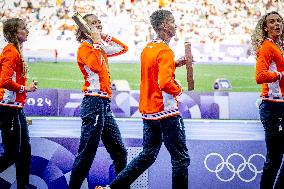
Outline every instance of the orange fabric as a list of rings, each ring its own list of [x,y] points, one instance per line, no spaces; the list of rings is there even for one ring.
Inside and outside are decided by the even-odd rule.
[[[82,42],[78,50],[77,58],[77,62],[80,69],[84,77],[84,84],[81,90],[87,94],[85,95],[90,95],[99,96],[107,98],[111,98],[112,91],[111,88],[111,83],[109,69],[108,61],[108,57],[115,56],[125,53],[128,49],[128,47],[118,40],[107,35],[104,39],[110,45],[114,45],[120,49],[108,51],[110,47],[105,48],[106,51],[102,50],[102,44],[94,44],[92,45],[86,41]]]
[[[271,40],[266,39],[263,43],[262,45],[259,49],[257,53],[257,57],[255,77],[257,84],[261,84],[262,88],[261,97],[268,99],[266,100],[272,99],[270,100],[277,98],[283,98],[284,90],[284,75],[281,80],[279,80],[279,76],[280,72],[284,71],[284,61],[283,54],[276,44]],[[280,99],[280,101],[284,101],[282,100]]]
[[[141,54],[141,75],[140,92],[140,96],[139,109],[142,114],[150,114],[162,112],[162,116],[159,114],[159,118],[167,117],[170,115],[166,113],[168,110],[177,109],[177,102],[175,97],[181,94],[182,90],[180,86],[176,83],[174,74],[176,67],[175,68],[174,54],[172,50],[163,42],[159,40],[153,40],[144,48]],[[168,103],[172,103],[172,106],[168,105]],[[174,113],[179,115],[179,112]]]
[[[23,88],[26,84],[26,78],[22,76],[22,64],[19,52],[18,51],[14,45],[9,43],[3,50],[1,54],[0,63],[0,100],[4,100],[5,102],[9,102],[8,106],[10,105],[9,104],[14,102],[21,103],[20,108],[24,105],[26,98],[26,93],[23,89]]]

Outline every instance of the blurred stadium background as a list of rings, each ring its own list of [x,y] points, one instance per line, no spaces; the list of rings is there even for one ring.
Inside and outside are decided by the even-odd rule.
[[[74,35],[75,25],[71,17],[76,10],[82,14],[89,13],[93,13],[97,15],[101,18],[103,25],[103,31],[117,37],[126,43],[130,47],[128,53],[122,57],[112,59],[112,61],[121,61],[138,62],[141,50],[146,42],[153,38],[154,34],[149,23],[149,15],[155,10],[159,8],[164,8],[173,11],[178,27],[177,35],[171,42],[171,46],[176,52],[176,56],[180,56],[183,51],[183,44],[184,40],[192,41],[194,57],[197,62],[207,62],[254,63],[254,58],[249,56],[250,36],[255,25],[260,16],[269,11],[276,10],[283,10],[284,4],[282,1],[269,0],[162,0],[0,0],[1,14],[1,20],[8,18],[17,16],[25,19],[29,22],[30,30],[29,40],[25,45],[26,57],[31,61],[74,61],[78,44],[77,43]],[[2,33],[0,39],[2,48],[4,42]]]
[[[124,63],[122,64],[112,65],[112,79],[126,79],[130,84],[131,89],[139,89],[139,66],[131,64],[139,62],[140,53],[145,43],[155,37],[149,23],[149,15],[158,8],[164,8],[173,11],[178,27],[177,34],[170,44],[177,58],[183,55],[184,50],[183,41],[191,41],[194,58],[196,62],[195,69],[196,91],[212,91],[212,84],[215,78],[222,77],[229,79],[232,83],[234,91],[258,91],[259,87],[255,85],[253,67],[255,60],[250,53],[250,36],[257,21],[263,14],[272,10],[281,11],[284,7],[283,1],[271,0],[154,0],[23,0],[1,0],[0,5],[1,21],[13,17],[20,17],[27,20],[30,30],[29,38],[24,47],[24,55],[27,61],[31,63],[31,70],[30,77],[40,80],[41,88],[62,88],[79,89],[81,78],[76,66],[74,66],[78,44],[74,34],[76,27],[71,17],[76,10],[84,15],[86,13],[93,13],[99,16],[103,24],[103,32],[117,37],[129,46],[129,52],[122,56],[110,58],[110,63]],[[185,87],[186,85],[184,69],[178,69],[177,77]],[[0,48],[4,48],[5,42],[1,31],[0,38]],[[43,62],[57,62],[61,65],[48,64]],[[68,62],[71,64],[61,64],[61,62]],[[223,66],[215,66],[219,63]],[[69,78],[72,72],[72,79]],[[2,23],[0,28],[2,31]]]

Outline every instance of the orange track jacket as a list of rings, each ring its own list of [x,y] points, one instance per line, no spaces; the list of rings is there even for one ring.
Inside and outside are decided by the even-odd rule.
[[[109,46],[105,47],[102,43],[96,44],[91,45],[88,41],[83,41],[80,46],[78,50],[78,54],[77,59],[78,65],[84,77],[84,84],[81,90],[87,95],[98,96],[106,98],[111,98],[112,91],[111,88],[111,83],[109,69],[108,61],[108,57],[116,56],[125,53],[128,49],[128,47],[118,40],[108,35],[103,39]]]
[[[180,114],[178,110],[178,103],[176,97],[182,93],[182,87],[176,83],[174,73],[176,68],[174,59],[174,55],[173,51],[169,48],[167,44],[160,40],[153,40],[152,42],[148,43],[141,53],[141,75],[140,92],[140,96],[139,109],[142,114],[142,119],[150,119],[155,120],[171,116]]]
[[[256,71],[255,76],[257,84],[261,84],[262,88],[262,91],[261,96],[263,100],[278,101],[284,102],[284,79],[280,73],[280,72],[284,71],[284,64],[283,51],[279,49],[277,45],[270,39],[266,39],[261,46],[258,51],[257,54]]]
[[[26,78],[22,76],[22,63],[19,52],[13,44],[10,43],[6,45],[6,46],[3,50],[0,59],[0,105],[3,106],[7,106],[17,108],[21,108],[24,106],[26,99],[26,94],[24,86],[26,85]]]

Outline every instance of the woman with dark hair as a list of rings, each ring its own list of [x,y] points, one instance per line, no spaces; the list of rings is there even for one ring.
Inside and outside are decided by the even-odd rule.
[[[284,189],[284,165],[281,166],[284,150],[284,80],[283,76],[284,72],[284,45],[283,41],[284,37],[283,28],[283,17],[277,12],[273,11],[263,16],[258,22],[252,36],[252,43],[253,51],[256,56],[256,75],[255,75],[257,84],[261,84],[262,89],[261,98],[261,104],[259,105],[260,111],[260,118],[264,128],[267,152],[260,184],[260,188],[265,189]]]
[[[22,53],[22,44],[27,40],[28,32],[25,22],[19,18],[7,19],[3,24],[3,34],[8,43],[3,50],[0,60],[0,126],[2,139],[2,143],[4,148],[4,152],[2,156],[0,156],[0,171],[4,170],[14,163],[16,164],[16,168],[17,188],[20,189],[28,188],[29,182],[31,151],[28,127],[23,107],[26,100],[27,92],[33,92],[37,89],[36,82],[26,85],[28,68],[26,63],[23,58]]]
[[[82,120],[81,135],[78,153],[75,159],[72,170],[69,185],[69,189],[79,189],[81,186],[91,166],[101,138],[114,163],[115,167],[115,173],[117,174],[127,165],[127,152],[122,140],[120,131],[110,108],[110,101],[112,93],[108,60],[108,57],[115,56],[125,53],[128,49],[128,47],[118,40],[108,35],[103,35],[101,22],[98,17],[92,14],[86,14],[83,18],[90,27],[92,31],[91,35],[85,35],[79,28],[76,33],[77,40],[81,43],[78,50],[77,62],[84,78],[84,82],[82,90],[85,94],[81,106],[81,118]],[[105,43],[109,43],[107,47],[102,43],[102,39]]]

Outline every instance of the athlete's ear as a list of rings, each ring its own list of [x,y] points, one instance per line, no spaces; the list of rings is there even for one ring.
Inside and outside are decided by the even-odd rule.
[[[266,31],[267,33],[268,30],[266,26],[264,29],[264,31]]]
[[[160,29],[164,29],[165,30],[166,29],[166,25],[167,24],[163,23],[160,25]]]

